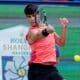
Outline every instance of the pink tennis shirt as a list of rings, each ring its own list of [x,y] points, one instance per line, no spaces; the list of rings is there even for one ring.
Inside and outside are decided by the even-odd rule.
[[[31,44],[30,45],[32,51],[31,58],[29,63],[38,63],[42,64],[46,63],[50,62],[48,63],[56,64],[57,62],[56,56],[55,43],[54,33],[50,34],[46,37],[38,40],[37,40]],[[41,31],[45,28],[43,27],[39,27],[41,28],[35,27],[31,27],[29,31],[33,30],[37,31],[35,30]],[[28,33],[26,36],[26,40],[28,40]]]

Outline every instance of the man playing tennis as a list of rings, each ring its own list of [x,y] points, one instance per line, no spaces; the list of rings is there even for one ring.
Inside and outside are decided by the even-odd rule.
[[[62,31],[61,36],[58,36],[56,32],[55,32],[53,27],[52,26],[48,27],[46,25],[42,25],[42,23],[40,19],[40,15],[37,13],[39,13],[38,8],[38,6],[33,4],[30,4],[26,6],[24,10],[26,16],[29,22],[31,27],[30,27],[27,36],[26,34],[26,39],[28,42],[32,50],[31,58],[29,62],[28,78],[28,80],[64,80],[62,76],[59,73],[59,72],[55,66],[57,63],[56,52],[55,48],[55,44],[58,44],[60,46],[64,46],[66,38],[66,34],[67,30],[68,20],[65,18],[60,18],[60,20],[62,27]]]

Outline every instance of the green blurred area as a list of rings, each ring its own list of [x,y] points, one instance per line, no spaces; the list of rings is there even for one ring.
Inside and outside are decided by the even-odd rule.
[[[69,17],[79,17],[80,16],[79,12],[80,14],[80,7],[75,7],[61,6],[41,6],[41,8],[45,9],[47,13],[49,16],[49,17],[53,17],[51,16],[56,17],[66,17],[64,16]],[[17,5],[19,6],[15,5],[16,6],[12,5],[7,5],[9,6],[5,5],[0,5],[0,17],[7,17],[5,16],[12,17],[24,17],[24,10],[25,6],[23,5]]]
[[[8,17],[23,17],[24,13],[24,6],[14,5],[16,6],[12,5],[7,5],[9,6],[5,5],[0,5],[0,17],[5,17],[3,18]]]
[[[60,55],[61,57],[59,58],[65,62],[60,63],[58,67],[60,70],[62,74],[66,79],[67,80],[79,80],[80,78],[80,71],[79,66],[80,68],[80,63],[77,63],[73,61],[73,56],[77,54],[79,54],[80,56],[80,7],[63,6],[41,6],[42,9],[43,7],[46,11],[47,15],[49,19],[49,23],[50,21],[52,25],[54,24],[56,32],[60,35],[61,33],[61,28],[62,30],[60,23],[58,23],[57,19],[61,17],[67,17],[70,21],[67,31],[67,38],[66,43],[64,47],[60,47],[60,53],[61,51]],[[26,6],[22,5],[0,5],[0,30],[8,28],[12,26],[19,25],[17,24],[22,24],[27,25],[28,23],[26,22],[26,18],[24,14],[24,7]],[[71,61],[73,62],[70,62]]]

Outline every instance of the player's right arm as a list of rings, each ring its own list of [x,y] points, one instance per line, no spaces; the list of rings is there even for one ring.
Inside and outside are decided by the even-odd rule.
[[[48,34],[55,32],[54,31],[53,27],[46,27],[45,29],[41,31],[34,29],[30,31],[28,35],[28,39],[29,43],[32,43],[36,41],[37,40],[44,38],[48,36]]]

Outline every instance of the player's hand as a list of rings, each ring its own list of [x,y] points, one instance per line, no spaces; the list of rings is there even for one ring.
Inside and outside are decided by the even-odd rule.
[[[67,26],[69,22],[67,18],[60,18],[60,22],[63,28],[67,28]]]

